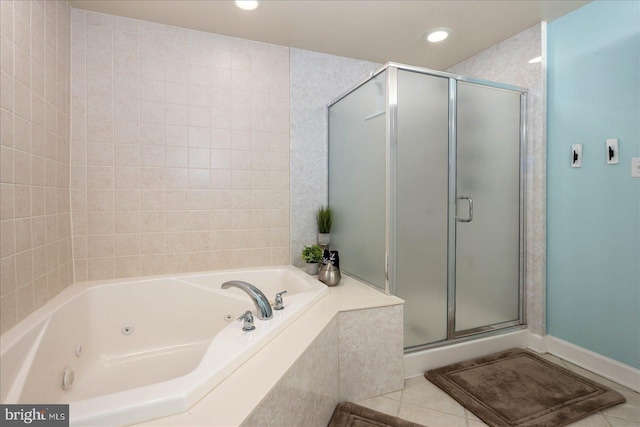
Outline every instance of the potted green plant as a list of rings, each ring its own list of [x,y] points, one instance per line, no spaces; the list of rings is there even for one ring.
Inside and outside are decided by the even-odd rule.
[[[301,256],[306,263],[306,272],[311,275],[318,274],[319,264],[323,256],[323,250],[319,245],[315,244],[311,246],[304,246]]]
[[[321,206],[316,212],[316,218],[318,230],[318,244],[322,246],[326,249],[330,243],[330,234],[333,222],[333,214],[331,209],[327,206]]]

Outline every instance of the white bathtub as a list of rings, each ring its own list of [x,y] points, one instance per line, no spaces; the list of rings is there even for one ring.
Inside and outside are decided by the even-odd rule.
[[[0,402],[5,403],[70,403],[70,425],[128,425],[186,411],[329,291],[326,285],[292,266],[228,271],[101,283],[84,283],[71,286],[0,338]],[[255,331],[242,332],[242,322],[235,321],[245,310],[256,310],[248,295],[239,289],[220,290],[221,283],[231,280],[245,281],[259,287],[272,302],[277,292],[284,290],[284,310],[274,311],[273,319],[266,321],[255,318]],[[66,390],[61,389],[65,369],[73,369],[75,378],[72,386]]]

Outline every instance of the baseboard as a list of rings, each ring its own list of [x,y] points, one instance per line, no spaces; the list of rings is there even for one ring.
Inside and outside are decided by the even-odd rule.
[[[529,338],[529,348],[536,352],[543,353],[547,352],[558,357],[637,392],[640,392],[640,370],[612,359],[576,345],[549,335],[545,336],[540,336],[532,333]]]
[[[420,352],[405,354],[404,359],[405,378],[419,375],[428,370],[469,359],[516,347],[526,347],[538,353],[549,353],[635,391],[640,393],[640,370],[589,350],[549,335],[530,334],[527,329],[507,334],[426,350]]]
[[[542,336],[537,334],[530,333],[529,338],[528,348],[538,353],[542,354],[547,353],[547,347],[546,336]]]

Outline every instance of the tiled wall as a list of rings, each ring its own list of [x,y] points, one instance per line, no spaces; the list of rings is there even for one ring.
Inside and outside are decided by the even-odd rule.
[[[289,48],[73,9],[72,64],[71,201],[75,275],[76,281],[289,263]]]
[[[546,80],[546,58],[542,62],[530,64],[528,61],[534,57],[546,55],[546,23],[540,23],[454,66],[448,71],[465,75],[514,85],[528,88],[527,120],[526,201],[526,267],[525,272],[527,325],[533,333],[541,335],[545,334],[545,310],[546,302],[545,281],[546,231],[546,110],[545,96]]]
[[[403,356],[404,352],[403,317],[403,305],[388,306],[340,312],[339,317],[339,365],[340,401],[355,401],[399,390],[404,387],[404,367]],[[376,325],[375,329],[369,326]]]
[[[0,4],[1,64],[0,110],[1,144],[0,160],[0,243],[0,332],[4,332],[46,302],[72,282],[69,201],[69,149],[70,19],[71,10],[66,1],[18,1],[2,0]]]
[[[258,405],[247,419],[242,422],[241,427],[288,426],[326,426],[340,398],[339,389],[340,385],[339,378],[340,373],[339,358],[340,339],[339,332],[339,320],[337,315],[314,340]]]
[[[323,330],[241,425],[246,426],[325,426],[329,421],[337,403],[343,401],[355,401],[399,390],[404,387],[403,361],[402,304],[366,309],[342,311]],[[370,324],[381,326],[371,329]]]

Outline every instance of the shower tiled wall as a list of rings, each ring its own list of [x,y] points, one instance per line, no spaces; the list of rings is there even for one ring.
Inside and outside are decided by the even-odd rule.
[[[0,5],[0,78],[0,204],[0,333],[4,332],[49,300],[72,282],[71,265],[71,237],[69,207],[69,158],[70,20],[71,10],[66,1],[19,1],[1,0]]]
[[[76,281],[229,268],[289,264],[289,48],[85,11],[72,10],[72,66],[71,199],[75,276]]]

